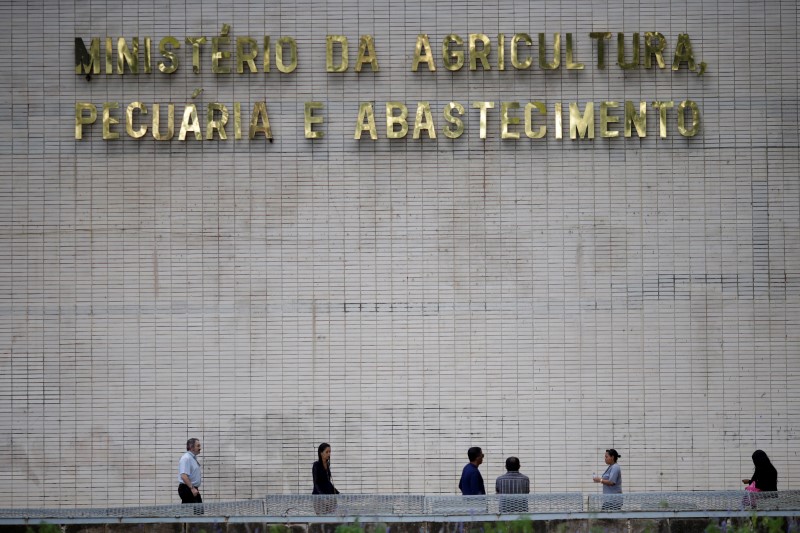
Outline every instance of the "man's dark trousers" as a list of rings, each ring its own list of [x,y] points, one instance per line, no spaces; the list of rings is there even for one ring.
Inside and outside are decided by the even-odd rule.
[[[198,490],[197,496],[194,495],[189,487],[185,484],[181,483],[178,488],[178,492],[180,497],[183,504],[187,504],[202,503],[202,497]],[[203,510],[201,506],[194,509],[194,514],[203,514]]]

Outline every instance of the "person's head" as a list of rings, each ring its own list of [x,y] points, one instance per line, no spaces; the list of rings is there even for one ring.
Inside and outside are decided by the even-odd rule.
[[[482,465],[484,455],[480,447],[472,447],[467,451],[468,455],[469,461],[477,466]]]
[[[324,464],[328,464],[330,459],[331,452],[331,448],[329,444],[324,442],[319,445],[318,450],[318,458],[320,462]]]
[[[507,471],[511,471],[515,472],[519,471],[521,466],[520,461],[517,457],[511,456],[506,459],[505,465]]]
[[[195,438],[191,438],[187,440],[186,446],[186,450],[191,452],[196,455],[201,452],[201,444],[199,439]]]
[[[613,449],[607,449],[605,453],[605,463],[610,465],[616,463],[621,456],[616,450],[612,448]]]
[[[754,464],[756,468],[768,468],[772,467],[771,461],[765,452],[759,449],[755,451],[752,455],[752,459]]]

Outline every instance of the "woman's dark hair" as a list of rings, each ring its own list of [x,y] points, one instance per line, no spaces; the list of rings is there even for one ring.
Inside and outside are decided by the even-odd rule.
[[[607,449],[606,451],[609,455],[609,456],[613,457],[615,462],[617,462],[617,461],[621,456],[616,450],[612,448],[613,449]]]
[[[752,458],[753,462],[757,469],[760,468],[774,468],[769,458],[765,452],[759,449],[752,454]]]
[[[757,488],[763,491],[777,491],[777,471],[764,451],[760,450],[756,450],[752,455],[752,459],[755,466],[755,470],[751,480],[755,482]]]
[[[323,462],[322,457],[322,453],[326,450],[324,449],[330,448],[330,444],[324,442],[319,445],[318,450],[318,459],[322,464]]]

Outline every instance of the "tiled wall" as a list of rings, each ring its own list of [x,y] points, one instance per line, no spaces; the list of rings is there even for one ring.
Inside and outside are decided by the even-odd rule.
[[[259,497],[266,493],[308,493],[317,444],[332,443],[334,483],[345,493],[454,493],[468,446],[484,446],[487,485],[503,471],[504,457],[518,454],[536,492],[597,491],[590,479],[608,446],[620,450],[625,491],[736,489],[752,471],[751,452],[762,447],[780,470],[779,488],[796,488],[800,474],[800,207],[798,111],[798,8],[795,1],[451,1],[225,2],[4,1],[0,5],[0,47],[8,57],[0,85],[0,481],[0,507],[176,503],[176,465],[187,437],[202,438],[205,500]],[[75,75],[73,39],[99,37],[152,37],[155,70],[160,39],[172,34],[181,44],[176,74]],[[189,36],[216,36],[225,23],[233,36],[271,37],[270,73],[213,74],[210,42],[202,48],[200,74],[192,73]],[[244,140],[218,140],[176,139],[186,103],[197,104],[204,133],[209,102],[242,103]],[[438,55],[443,37],[483,32],[492,38],[491,70],[448,72]],[[647,137],[600,139],[599,106],[602,101],[648,101]],[[152,117],[152,104],[176,103],[176,138],[167,142],[125,134],[125,107],[143,101]],[[622,70],[616,64],[616,33],[624,31],[629,59],[633,32],[665,34],[667,69]],[[511,140],[500,140],[502,101],[547,103],[546,138]],[[429,101],[438,139],[386,139],[385,102],[405,102],[413,119],[418,101]],[[703,125],[694,138],[678,134],[676,109],[668,110],[666,139],[660,137],[654,101],[697,101]],[[595,102],[596,139],[569,140],[569,102]],[[332,75],[325,70],[325,35],[342,34],[350,39],[350,71]],[[562,67],[549,73],[539,68],[537,35],[562,34]],[[705,73],[669,69],[680,33],[689,33],[696,61],[708,64]],[[532,34],[534,67],[517,71],[510,64],[510,38],[517,31]],[[250,112],[256,101],[266,101],[274,142],[247,139]],[[298,68],[288,75],[278,72],[273,52],[280,36],[293,36],[298,46]],[[303,105],[323,101],[325,138],[311,141],[303,136]],[[373,35],[381,71],[353,72],[360,35]],[[439,69],[410,71],[416,35],[428,33]],[[360,102],[374,102],[379,140],[353,138]],[[465,105],[465,135],[447,139],[442,110],[451,100]],[[102,104],[119,101],[120,140],[102,140]],[[75,102],[97,105],[98,121],[75,140]],[[606,70],[597,67],[597,44],[588,33],[609,31]],[[574,34],[580,71],[564,67],[566,33]],[[486,139],[481,139],[476,101],[490,101]],[[564,139],[555,139],[554,104],[563,103]],[[505,34],[506,70],[498,70],[497,33]]]

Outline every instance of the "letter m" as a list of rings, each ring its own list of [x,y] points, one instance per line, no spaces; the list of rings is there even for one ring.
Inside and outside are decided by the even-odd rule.
[[[582,138],[594,139],[594,113],[593,102],[586,103],[584,114],[581,113],[577,103],[570,103],[570,137],[573,141],[579,136]]]
[[[92,38],[89,51],[86,47],[81,37],[75,37],[75,73],[79,75],[83,73],[88,74],[100,74],[101,69],[100,58],[100,42],[99,38]]]

